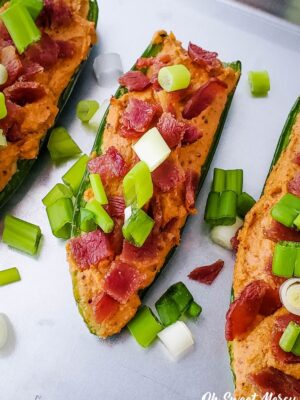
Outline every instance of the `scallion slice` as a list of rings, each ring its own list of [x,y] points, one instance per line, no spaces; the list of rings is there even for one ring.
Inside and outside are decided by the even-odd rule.
[[[79,119],[83,122],[89,122],[99,108],[99,104],[97,101],[93,100],[81,100],[78,104],[76,110],[76,114]]]
[[[208,198],[205,210],[204,220],[210,225],[213,226],[226,225],[224,226],[232,225],[236,222],[237,193],[233,191],[227,190],[220,193],[214,192],[210,192]]]
[[[213,178],[212,187],[211,191],[214,192],[220,193],[226,190],[226,170],[218,168],[214,168],[214,174]]]
[[[153,194],[153,186],[151,174],[148,166],[144,161],[140,161],[130,170],[124,178],[123,183],[123,188],[125,200],[127,206],[132,205],[138,208],[142,208],[151,198]]]
[[[7,115],[7,110],[6,106],[5,97],[3,93],[1,91],[0,94],[0,120],[5,118]]]
[[[74,156],[80,154],[82,150],[78,146],[70,136],[66,129],[62,127],[57,127],[52,130],[48,143],[47,147],[50,153],[51,159],[54,161],[56,161]]]
[[[85,208],[93,213],[95,217],[95,221],[100,228],[106,233],[110,233],[113,230],[114,226],[114,222],[107,212],[97,200],[92,200],[86,204]]]
[[[158,81],[160,85],[165,91],[170,92],[187,88],[189,86],[191,79],[191,74],[185,65],[180,64],[176,65],[163,67],[159,70],[158,77]]]
[[[284,225],[288,227],[293,227],[294,222],[297,217],[300,213],[300,198],[292,194],[287,193],[273,206],[271,210],[271,214],[272,218]]]
[[[192,302],[186,311],[186,315],[191,318],[196,318],[200,315],[202,311],[202,307],[194,301],[192,301]]]
[[[70,200],[73,196],[73,194],[70,188],[65,185],[61,183],[59,183],[54,186],[42,200],[43,204],[47,207],[51,205],[61,198],[70,198]]]
[[[95,217],[94,213],[85,208],[81,208],[80,211],[80,227],[81,231],[88,232],[90,232],[96,230],[97,226],[95,222]]]
[[[0,286],[2,286],[22,280],[21,279],[21,277],[17,268],[14,267],[9,269],[3,270],[0,271]]]
[[[291,351],[294,355],[299,357],[300,355],[300,336],[299,334],[295,342]]]
[[[44,5],[43,0],[10,0],[10,4],[21,4],[26,7],[33,19],[35,20],[38,16],[43,8]]]
[[[52,204],[46,208],[46,210],[50,224],[53,235],[57,237],[57,238],[68,239],[70,238],[71,230],[71,226],[73,214],[73,204],[71,199],[66,197],[58,199]]]
[[[154,220],[149,216],[141,209],[136,209],[138,210],[133,210],[131,215],[129,219],[125,223],[122,228],[123,235],[128,241],[133,243],[135,246],[140,247],[143,245],[147,238],[150,234],[154,225]]]
[[[5,243],[12,247],[25,252],[32,255],[36,254],[38,249],[39,244],[41,237],[41,230],[39,226],[33,224],[15,217],[11,215],[6,215],[4,222],[4,227],[2,239],[4,243]]]
[[[6,67],[2,64],[0,64],[0,85],[4,85],[7,81],[8,79],[8,73]]]
[[[90,128],[91,128],[96,131],[97,131],[104,116],[110,104],[110,101],[106,99],[101,104],[99,108],[95,113],[88,123]]]
[[[79,188],[85,172],[87,163],[89,159],[87,155],[86,156],[85,154],[80,157],[70,169],[63,175],[62,179],[65,184],[70,187],[74,195],[76,196],[78,192]]]
[[[0,129],[0,149],[3,148],[7,147],[8,143],[7,142],[6,136],[4,134],[2,129]]]
[[[296,264],[297,260],[300,261],[300,244],[295,242],[290,242],[284,241],[276,243],[272,264],[272,271],[274,275],[287,278],[291,278],[294,274]]]
[[[167,349],[173,358],[177,359],[184,354],[193,346],[194,342],[191,332],[187,326],[183,321],[178,321],[173,324],[167,327],[158,333],[158,337]]]
[[[284,351],[287,352],[291,352],[300,333],[300,326],[294,322],[292,321],[291,321],[283,333],[280,339],[279,344],[280,348]]]
[[[268,92],[270,89],[270,80],[269,75],[267,71],[249,71],[248,76],[248,78],[251,90],[252,95],[257,96],[267,96]]]
[[[156,338],[158,333],[162,330],[162,326],[159,322],[155,317],[150,308],[146,306],[142,306],[137,313],[135,317],[131,320],[127,326],[131,334],[142,347],[149,347],[150,345]]]
[[[255,200],[249,194],[245,192],[242,192],[242,193],[238,195],[237,204],[237,214],[242,218],[244,218],[246,215],[254,205],[255,204]]]
[[[90,174],[89,177],[92,189],[96,200],[102,205],[108,204],[108,201],[103,184],[101,178],[99,174]]]
[[[243,182],[243,170],[239,169],[231,170],[225,170],[218,168],[214,168],[214,174],[212,186],[212,191],[220,193],[224,191],[233,191],[238,195],[242,192]]]

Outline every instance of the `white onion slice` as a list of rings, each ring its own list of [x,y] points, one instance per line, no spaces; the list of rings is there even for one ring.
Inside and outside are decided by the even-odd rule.
[[[125,222],[129,219],[132,214],[132,208],[133,207],[129,206],[125,208],[124,213],[124,222]]]
[[[110,86],[115,84],[118,79],[123,73],[123,69],[120,55],[116,53],[107,53],[105,54],[101,54],[95,58],[93,65],[94,73],[96,77],[98,84],[105,87]]]
[[[187,350],[193,346],[194,342],[193,336],[192,336],[191,332],[184,322],[178,321],[173,324],[167,327],[158,333],[158,337],[170,353],[175,359],[178,358],[188,351]]]
[[[105,99],[101,104],[97,111],[96,112],[90,120],[88,124],[93,130],[98,131],[98,129],[105,113],[110,104],[110,101],[107,99]]]
[[[0,129],[0,148],[5,147],[7,147],[7,140],[4,134],[2,129]]]
[[[227,249],[232,250],[232,248],[231,239],[235,236],[237,231],[243,226],[243,220],[238,217],[237,216],[236,221],[233,225],[229,226],[216,226],[212,228],[210,235],[212,241],[218,245],[222,247]]]
[[[280,297],[283,304],[286,309],[293,314],[296,315],[300,316],[300,278],[291,278],[286,281],[281,285],[280,290]]]
[[[6,320],[3,314],[0,314],[0,349],[1,349],[6,345],[8,338],[8,329]]]
[[[2,85],[6,83],[8,79],[8,73],[6,67],[2,64],[0,64],[0,85]]]

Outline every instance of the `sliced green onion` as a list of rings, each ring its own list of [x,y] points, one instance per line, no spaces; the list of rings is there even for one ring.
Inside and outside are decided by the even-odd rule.
[[[33,224],[15,217],[11,215],[6,215],[4,222],[4,227],[2,239],[4,243],[5,243],[12,247],[25,252],[32,255],[36,254],[38,249],[39,244],[41,237],[41,230],[39,226]]]
[[[107,212],[97,200],[92,200],[86,204],[85,208],[93,213],[95,217],[95,221],[100,228],[106,233],[110,233],[113,230],[114,226],[114,222]]]
[[[243,182],[243,170],[239,169],[231,170],[226,170],[215,168],[214,173],[212,187],[211,191],[220,193],[224,191],[233,191],[238,195],[242,192]]]
[[[108,201],[103,184],[101,180],[101,178],[99,174],[90,174],[89,177],[92,189],[96,200],[102,205],[108,204]]]
[[[233,225],[229,226],[215,226],[211,229],[210,236],[213,242],[220,246],[229,250],[233,250],[232,246],[231,239],[235,236],[237,232],[243,225],[243,220],[242,220],[238,217],[236,217],[236,221]]]
[[[79,119],[83,122],[89,122],[99,108],[99,104],[97,101],[93,100],[81,100],[78,104],[76,110],[76,114]]]
[[[151,172],[153,171],[161,164],[167,159],[171,152],[171,150],[161,135],[157,128],[154,127],[146,132],[132,147],[135,152],[138,156],[140,160],[144,161],[148,166]]]
[[[286,352],[290,352],[292,350],[295,343],[300,333],[300,326],[294,322],[292,320],[288,325],[287,327],[280,338],[279,345],[282,350]]]
[[[210,226],[218,225],[218,218],[219,198],[220,196],[218,192],[215,192],[211,191],[208,196],[204,215],[204,219]]]
[[[291,351],[294,355],[299,356],[300,356],[300,336],[299,334],[295,342]]]
[[[170,92],[187,88],[189,86],[191,79],[191,74],[189,70],[182,64],[176,65],[163,67],[159,70],[158,79],[159,84],[165,91]]]
[[[214,168],[214,173],[212,187],[211,191],[220,193],[226,190],[226,171],[222,169],[218,168]]]
[[[51,159],[54,161],[56,161],[74,156],[80,154],[82,150],[78,146],[70,136],[66,129],[62,127],[57,127],[52,130],[48,143],[47,147],[50,153]]]
[[[193,337],[189,329],[183,321],[178,321],[173,324],[167,327],[157,334],[159,338],[174,359],[177,359],[184,354],[193,346],[194,342]]]
[[[246,215],[254,205],[255,204],[255,200],[249,194],[245,192],[242,192],[242,193],[238,195],[237,204],[237,214],[242,218],[244,218]]]
[[[71,230],[71,226],[73,214],[73,204],[71,199],[65,197],[57,200],[52,204],[46,208],[46,210],[50,224],[53,235],[59,238],[66,239],[70,238]]]
[[[54,186],[42,200],[43,204],[47,207],[51,205],[61,198],[70,198],[70,200],[73,196],[73,194],[70,188],[65,185],[61,183],[59,183]]]
[[[300,229],[300,213],[295,219],[293,222],[294,227],[296,227],[299,231]]]
[[[85,154],[80,157],[70,169],[63,175],[62,179],[65,184],[70,187],[74,195],[76,196],[78,192],[79,188],[85,172],[87,163],[89,159],[87,155],[86,156]]]
[[[26,7],[33,19],[35,20],[38,16],[43,8],[44,5],[43,0],[10,0],[10,4],[21,4]]]
[[[237,194],[235,192],[227,190],[220,193],[214,192],[210,192],[208,198],[205,210],[204,218],[206,222],[212,226],[225,225],[233,225],[236,220]]]
[[[200,315],[202,311],[202,307],[194,301],[192,301],[192,302],[186,311],[186,315],[191,318],[196,318]]]
[[[146,306],[142,306],[137,313],[135,317],[131,320],[127,326],[131,334],[142,347],[148,347],[156,338],[158,333],[162,330],[162,326],[159,322],[155,317],[150,308]]]
[[[2,64],[0,64],[0,85],[2,85],[6,83],[8,79],[8,73],[6,67]]]
[[[0,94],[0,120],[5,118],[7,115],[7,109],[6,105],[5,98],[4,94],[1,91]]]
[[[270,80],[269,75],[267,71],[249,71],[248,76],[248,78],[251,90],[252,95],[257,96],[265,96],[267,95],[269,90],[270,90]]]
[[[143,245],[147,238],[150,234],[154,225],[154,220],[149,216],[141,209],[132,210],[132,214],[122,227],[122,231],[124,236],[128,241],[132,242],[135,246],[140,247]]]
[[[127,206],[132,205],[138,208],[142,208],[151,198],[153,194],[153,185],[151,175],[149,168],[145,162],[140,161],[128,172],[124,178],[123,183],[123,188],[125,200]]]
[[[278,242],[275,247],[272,264],[272,271],[274,275],[282,277],[290,278],[294,275],[295,266],[297,258],[300,259],[300,243],[292,242],[286,242]]]
[[[95,217],[94,213],[85,208],[81,208],[80,211],[80,227],[81,231],[88,232],[90,232],[96,230],[97,226],[95,222]]]
[[[300,213],[300,198],[289,193],[283,196],[271,209],[271,214],[272,218],[279,222],[288,227],[293,227],[294,221]]]
[[[4,134],[2,129],[0,129],[0,149],[3,148],[7,147],[8,143],[7,142],[6,136]]]
[[[95,113],[91,119],[89,121],[89,125],[93,130],[97,131],[104,116],[110,104],[110,101],[106,99],[101,104],[99,108]]]
[[[11,269],[1,270],[0,273],[0,286],[1,286],[16,282],[21,280],[21,277],[17,268],[9,268]]]
[[[41,39],[41,33],[35,23],[26,7],[19,3],[12,5],[0,14],[0,18],[3,22],[11,37],[19,53],[22,54],[29,45]]]

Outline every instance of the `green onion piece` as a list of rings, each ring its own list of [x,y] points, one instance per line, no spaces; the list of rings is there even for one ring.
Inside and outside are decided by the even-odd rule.
[[[249,71],[248,76],[248,78],[251,90],[252,95],[257,96],[265,96],[267,95],[269,90],[270,90],[270,80],[269,75],[267,71]]]
[[[113,230],[114,226],[114,222],[107,212],[97,200],[92,200],[86,204],[85,208],[93,213],[95,217],[95,221],[96,223],[105,233],[109,233]]]
[[[191,74],[189,70],[182,64],[177,64],[179,65],[168,66],[161,68],[158,75],[158,81],[160,85],[165,91],[170,92],[187,88],[189,86],[191,79]]]
[[[80,227],[81,231],[88,232],[90,232],[96,230],[97,226],[95,222],[95,217],[94,213],[85,208],[81,208],[80,211]]]
[[[54,161],[56,161],[74,156],[80,154],[82,150],[78,146],[70,136],[65,128],[61,127],[57,127],[52,130],[48,143],[47,147],[50,153],[51,159]]]
[[[57,237],[57,238],[68,239],[70,238],[71,230],[71,226],[73,214],[73,204],[71,199],[65,197],[57,200],[52,204],[46,208],[46,210],[50,224],[53,235]]]
[[[218,225],[218,218],[219,198],[220,196],[218,192],[215,192],[211,191],[208,196],[204,215],[204,219],[210,226]]]
[[[141,209],[133,210],[132,209],[132,213],[129,219],[125,223],[122,228],[123,235],[128,241],[132,242],[135,246],[140,247],[143,245],[147,238],[150,234],[154,225],[154,220],[149,216]]]
[[[218,225],[226,225],[224,226],[232,225],[234,224],[236,220],[237,206],[237,194],[233,191],[228,190],[223,192],[222,192],[219,199],[218,218],[219,222]]]
[[[282,277],[291,278],[294,273],[295,265],[298,252],[300,256],[300,244],[295,242],[282,242],[278,242],[275,247],[272,264],[272,271],[274,275]]]
[[[140,161],[128,172],[124,178],[123,183],[123,188],[126,206],[133,205],[139,208],[143,207],[150,199],[153,194],[153,185],[150,171],[148,165],[144,161]]]
[[[131,320],[127,326],[131,334],[142,347],[148,347],[155,339],[158,333],[162,330],[162,326],[159,322],[155,317],[150,308],[146,306],[142,306],[138,311],[135,317]]]
[[[43,204],[47,207],[51,205],[61,198],[68,198],[72,199],[73,195],[73,194],[70,188],[65,185],[61,183],[59,183],[54,186],[42,200]]]
[[[99,203],[103,205],[108,204],[108,201],[103,184],[101,180],[101,178],[99,174],[90,174],[89,177],[91,185],[95,198]]]
[[[289,193],[283,196],[272,208],[271,213],[272,218],[279,222],[288,227],[293,227],[294,221],[300,213],[300,198]]]
[[[182,313],[186,310],[193,300],[193,297],[183,282],[179,282],[174,284],[166,291],[165,295],[173,299],[177,305],[179,309],[180,313]]]
[[[2,129],[0,129],[0,149],[3,148],[7,147],[8,143],[7,142],[6,136],[4,134]]]
[[[300,213],[295,219],[293,223],[294,227],[296,227],[299,231],[300,229]]]
[[[33,19],[35,20],[38,16],[43,8],[44,5],[42,0],[10,0],[10,4],[21,4],[26,7],[30,14]]]
[[[83,122],[89,122],[99,108],[99,104],[97,101],[93,100],[81,100],[78,104],[76,110],[76,114],[79,119]]]
[[[192,301],[192,302],[186,311],[186,315],[191,318],[195,318],[199,316],[200,315],[202,311],[202,307],[194,301]]]
[[[295,342],[291,351],[294,355],[299,356],[300,356],[300,336],[299,334]]]
[[[0,64],[0,85],[2,85],[6,83],[8,79],[8,73],[6,67],[2,64]]]
[[[218,168],[214,168],[214,173],[212,187],[211,191],[220,193],[226,190],[226,171],[222,169]]]
[[[291,321],[283,333],[280,339],[279,344],[280,348],[284,351],[287,352],[291,352],[296,341],[300,333],[300,326],[295,323],[296,322]]]
[[[2,286],[22,280],[21,279],[21,277],[17,268],[9,268],[11,269],[1,270],[0,273],[0,286]]]
[[[4,243],[5,243],[12,247],[25,252],[31,255],[33,255],[37,253],[38,248],[41,237],[41,230],[39,226],[33,224],[15,217],[11,215],[6,215],[4,222],[4,227],[2,239]]]
[[[243,170],[239,169],[235,169],[237,170],[226,170],[226,191],[232,191],[236,193],[237,195],[241,194],[243,185]]]
[[[3,93],[1,91],[0,94],[0,120],[5,118],[7,115],[7,110],[6,106],[5,97]]]
[[[294,267],[294,271],[293,275],[296,277],[300,278],[300,245],[299,243],[296,247],[297,249],[297,253]]]
[[[0,14],[0,18],[3,22],[11,37],[19,53],[22,54],[29,45],[41,39],[41,33],[35,23],[26,7],[19,3],[12,5]]]
[[[87,155],[86,156],[85,154],[80,157],[70,169],[63,175],[62,179],[65,184],[70,187],[74,195],[76,196],[80,187],[81,182],[83,178],[86,168],[87,163],[89,159]]]
[[[255,200],[249,194],[245,192],[242,192],[242,193],[238,195],[237,202],[237,214],[242,218],[244,218],[246,215],[254,205],[255,204]]]

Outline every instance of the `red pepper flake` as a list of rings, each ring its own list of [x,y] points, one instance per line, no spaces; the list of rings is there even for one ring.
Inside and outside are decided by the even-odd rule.
[[[195,268],[188,276],[190,279],[209,285],[211,285],[218,275],[222,269],[224,265],[224,261],[220,259],[210,265]]]

